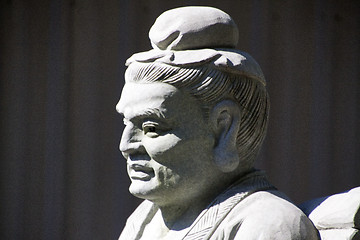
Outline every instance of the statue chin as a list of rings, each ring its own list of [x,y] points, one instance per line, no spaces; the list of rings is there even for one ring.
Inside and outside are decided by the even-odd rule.
[[[133,195],[138,198],[145,199],[150,201],[157,202],[156,199],[161,198],[163,198],[163,195],[169,193],[165,193],[166,187],[165,189],[161,187],[161,185],[157,179],[151,178],[153,179],[147,180],[149,181],[137,180],[132,180],[132,181],[129,188],[129,192]]]
[[[129,188],[129,192],[136,197],[144,199],[148,199],[152,194],[156,188],[157,187],[152,185],[155,185],[150,181],[132,180],[132,182]]]

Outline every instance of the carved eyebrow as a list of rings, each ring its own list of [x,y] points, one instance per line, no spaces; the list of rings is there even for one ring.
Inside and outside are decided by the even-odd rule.
[[[162,119],[169,119],[169,118],[165,116],[165,115],[160,109],[156,108],[148,108],[139,113],[133,114],[135,115],[130,116],[127,119],[131,121],[133,119],[139,118],[152,117],[156,117]]]

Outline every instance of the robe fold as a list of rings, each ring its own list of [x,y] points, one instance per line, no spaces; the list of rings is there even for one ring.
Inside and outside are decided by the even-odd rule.
[[[178,235],[175,230],[171,234],[171,240],[245,240],[280,239],[287,240],[294,239],[298,240],[307,239],[312,240],[318,239],[318,232],[315,228],[310,220],[306,217],[302,211],[289,201],[287,197],[268,182],[263,172],[259,171],[255,171],[246,175],[240,179],[218,196],[203,210],[191,225],[184,231],[179,231]],[[150,239],[143,235],[143,231],[145,227],[159,210],[157,206],[149,201],[144,200],[128,219],[125,227],[118,240],[127,240]]]

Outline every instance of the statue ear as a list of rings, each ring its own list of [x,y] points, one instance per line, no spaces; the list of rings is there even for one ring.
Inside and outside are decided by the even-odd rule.
[[[230,172],[235,170],[238,166],[240,161],[237,148],[236,140],[239,128],[240,123],[241,113],[239,107],[236,103],[231,100],[223,100],[215,105],[212,110],[210,114],[210,121],[215,134],[216,139],[216,143],[214,149],[214,158],[215,164],[219,167],[221,171],[226,172]]]

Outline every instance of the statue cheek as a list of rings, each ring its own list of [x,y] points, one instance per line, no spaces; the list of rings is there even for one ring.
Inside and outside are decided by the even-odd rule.
[[[182,141],[180,138],[173,134],[167,134],[163,136],[159,136],[155,138],[144,138],[142,142],[149,156],[156,161],[159,160],[167,160],[165,159],[161,159],[159,158],[164,158],[169,155],[171,156],[174,152],[175,153],[178,146]]]
[[[158,170],[158,181],[163,185],[168,187],[172,187],[176,185],[180,180],[181,178],[179,174],[175,171],[175,172],[171,169],[164,166],[161,166]]]

